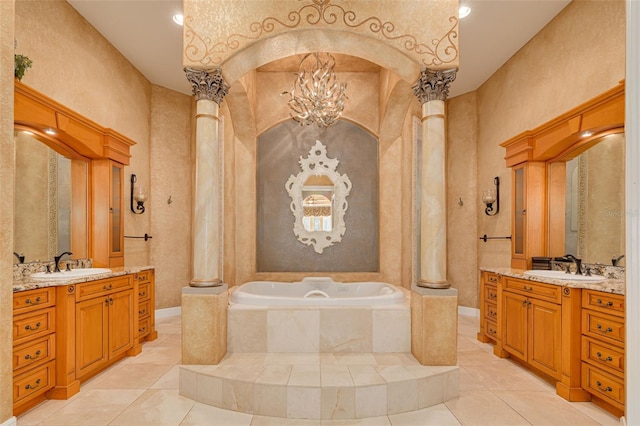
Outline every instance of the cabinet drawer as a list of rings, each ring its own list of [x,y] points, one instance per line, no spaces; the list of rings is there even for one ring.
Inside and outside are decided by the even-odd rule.
[[[492,302],[485,302],[484,311],[486,320],[487,319],[493,321],[497,321],[497,304]]]
[[[533,281],[512,279],[506,278],[505,290],[509,290],[516,293],[534,297],[556,303],[561,303],[561,287],[555,285],[539,283]]]
[[[13,383],[13,400],[14,404],[21,402],[34,395],[43,393],[54,386],[55,361],[52,361],[40,367],[21,375],[15,377]]]
[[[140,283],[147,283],[151,282],[153,271],[151,270],[146,270],[134,274],[134,279]]]
[[[611,314],[611,315],[624,316],[625,308],[625,300],[624,296],[604,293],[599,291],[589,290],[583,290],[582,297],[583,297],[582,304],[583,308],[592,309],[601,312],[605,312]]]
[[[589,392],[619,408],[624,409],[625,394],[624,383],[623,379],[616,377],[588,364],[583,362],[582,365],[582,387]]]
[[[145,318],[146,317],[150,315],[151,303],[150,299],[139,303],[138,311],[139,319]]]
[[[55,308],[51,307],[33,312],[14,316],[13,321],[13,341],[14,345],[19,345],[37,337],[46,335],[55,331]]]
[[[582,331],[585,335],[593,337],[615,345],[624,345],[625,329],[624,320],[618,317],[614,317],[601,313],[583,309],[582,312]]]
[[[45,288],[14,293],[13,298],[13,314],[19,314],[29,312],[38,309],[56,305],[55,304],[55,287],[48,287],[50,288]]]
[[[485,272],[484,274],[484,278],[485,284],[489,284],[493,283],[494,285],[498,283],[499,282],[499,278],[497,274],[488,272]]]
[[[482,321],[484,321],[484,329],[486,333],[487,336],[492,339],[497,340],[498,338],[498,332],[497,323],[486,318]]]
[[[610,370],[610,372],[622,375],[624,374],[624,361],[625,357],[623,349],[603,343],[589,337],[583,336],[582,339],[582,360],[590,363],[593,365]]]
[[[132,283],[130,275],[117,278],[84,283],[76,285],[76,301],[80,301],[90,299],[98,295],[111,293],[112,292],[126,289],[132,287]]]
[[[138,299],[140,302],[148,300],[150,300],[150,296],[151,284],[149,283],[144,283],[146,284],[141,284],[139,285],[138,294]]]
[[[494,285],[489,285],[485,284],[484,289],[484,297],[485,301],[491,301],[496,302],[498,297],[497,287]]]
[[[45,363],[54,359],[55,357],[55,334],[49,334],[49,335],[29,342],[19,346],[14,347],[13,354],[13,368],[14,372],[29,366]]]
[[[145,337],[150,331],[151,320],[150,317],[148,317],[143,319],[139,320],[138,327],[138,334],[139,338]]]

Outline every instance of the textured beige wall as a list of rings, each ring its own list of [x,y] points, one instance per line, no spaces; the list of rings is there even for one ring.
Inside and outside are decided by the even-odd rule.
[[[14,96],[13,92],[14,16],[15,4],[13,0],[2,0],[0,4],[0,192],[3,196],[0,205],[0,282],[4,285],[0,285],[0,425],[12,418],[12,403],[13,399],[12,378],[12,315],[13,297],[12,290],[8,283],[13,281],[13,257],[12,252],[13,238],[14,170],[13,160],[14,152],[13,123],[13,110]]]
[[[447,104],[447,202],[447,275],[451,286],[458,289],[458,301],[461,306],[476,307],[478,303],[478,294],[477,290],[478,272],[476,261],[478,254],[478,237],[473,230],[477,229],[479,234],[492,234],[494,230],[478,229],[477,210],[483,207],[478,196],[479,190],[476,178],[478,170],[478,152],[476,142],[478,135],[477,93],[473,92],[450,100]],[[500,244],[509,244],[507,240]]]
[[[148,189],[150,180],[149,151],[151,85],[139,71],[132,65],[65,1],[39,1],[17,0],[16,5],[16,38],[21,51],[33,60],[33,67],[27,71],[22,82],[105,127],[114,129],[137,142],[131,149],[132,159],[124,173],[125,203],[125,235],[138,236],[150,231],[150,214],[137,215],[129,214],[130,175],[135,172],[139,183]],[[143,240],[125,239],[126,265],[149,265],[149,247]]]
[[[191,278],[191,218],[193,185],[192,180],[192,162],[191,139],[192,97],[163,88],[154,85],[152,92],[150,155],[151,181],[153,196],[148,202],[148,213],[151,219],[151,234],[153,238],[148,244],[150,248],[150,263],[156,267],[156,309],[179,306],[181,302],[181,289],[188,284]]]
[[[501,176],[501,199],[500,212],[497,217],[487,217],[482,209],[478,209],[478,233],[501,236],[511,235],[510,217],[511,179],[510,170],[506,168],[504,158],[505,152],[500,143],[526,130],[534,128],[580,104],[615,86],[625,76],[625,3],[621,1],[573,1],[537,35],[478,89],[478,170],[477,191],[491,187],[494,176]],[[478,266],[510,266],[510,244],[498,240],[493,242],[478,242]],[[478,191],[476,199],[481,198]]]

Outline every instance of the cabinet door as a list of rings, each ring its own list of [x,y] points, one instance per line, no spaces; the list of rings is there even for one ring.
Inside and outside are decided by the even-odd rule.
[[[76,304],[76,377],[79,378],[100,368],[108,362],[108,315],[109,305],[108,296],[103,296],[81,302]]]
[[[505,291],[503,294],[503,311],[502,326],[503,348],[512,355],[524,361],[527,361],[527,337],[528,305],[529,301],[526,297],[513,293]]]
[[[529,309],[529,322],[530,326],[529,331],[528,362],[534,367],[558,379],[560,378],[561,372],[561,306],[551,303],[533,298],[529,298],[528,311]]]
[[[134,335],[133,310],[133,290],[126,290],[128,291],[119,292],[108,296],[109,304],[109,357],[113,358],[133,347]]]
[[[110,211],[109,220],[109,240],[110,258],[116,258],[123,257],[124,250],[123,219],[123,190],[124,186],[123,181],[123,167],[118,163],[112,162],[110,166],[110,200],[109,207]]]

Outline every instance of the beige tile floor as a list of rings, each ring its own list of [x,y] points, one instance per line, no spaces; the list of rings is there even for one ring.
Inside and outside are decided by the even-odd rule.
[[[180,338],[180,316],[157,320],[158,340],[144,344],[142,353],[136,357],[124,359],[84,384],[80,393],[65,401],[46,401],[18,418],[18,426],[38,425],[85,426],[120,425],[134,426],[159,425],[271,426],[276,425],[291,426],[360,425],[364,426],[475,425],[505,426],[520,425],[573,425],[619,425],[618,419],[590,403],[569,403],[556,395],[553,387],[507,359],[500,359],[492,355],[492,346],[478,342],[475,338],[479,326],[476,318],[459,315],[458,362],[460,369],[460,397],[444,403],[415,412],[359,420],[335,421],[277,419],[223,410],[195,402],[178,394],[178,365],[181,357]]]

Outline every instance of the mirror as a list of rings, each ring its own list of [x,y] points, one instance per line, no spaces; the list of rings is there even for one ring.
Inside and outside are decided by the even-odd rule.
[[[339,160],[327,158],[327,149],[319,140],[311,149],[307,158],[300,158],[301,171],[295,176],[291,175],[287,181],[285,187],[291,199],[290,208],[294,216],[294,233],[299,241],[306,245],[313,246],[315,252],[320,254],[328,247],[340,241],[346,230],[344,215],[348,207],[346,199],[350,192],[352,185],[350,180],[346,174],[340,175],[336,170]]]
[[[88,162],[83,158],[75,158],[66,151],[64,155],[51,148],[56,146],[56,142],[28,130],[16,129],[14,133],[15,146],[14,227],[14,263],[19,263],[19,257],[24,256],[23,262],[52,260],[54,256],[65,251],[74,252],[73,258],[87,257],[88,191]]]
[[[599,138],[585,150],[565,163],[565,252],[574,254],[586,263],[614,264],[613,259],[617,259],[617,266],[623,266],[624,262],[625,242],[625,142],[624,134],[618,133]]]

